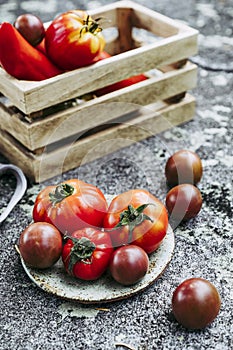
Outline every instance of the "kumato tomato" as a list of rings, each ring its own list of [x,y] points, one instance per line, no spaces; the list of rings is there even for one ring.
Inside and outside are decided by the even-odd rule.
[[[178,322],[185,327],[189,329],[201,329],[207,326],[215,319],[219,312],[221,304],[220,296],[216,288],[213,284],[206,280],[201,278],[190,278],[181,283],[175,290],[172,297],[172,310],[175,317]]]
[[[114,279],[119,283],[126,286],[134,284],[140,281],[146,274],[148,270],[149,266],[149,261],[148,256],[145,251],[141,248],[137,246],[133,245],[127,245],[118,248],[115,250],[110,261],[109,268],[111,274]]]
[[[37,46],[43,39],[45,35],[45,29],[43,23],[40,18],[32,14],[28,13],[29,14],[23,14],[17,17],[17,18],[14,23],[14,26],[27,41],[33,46]]]
[[[19,239],[19,243],[18,247],[21,255],[26,265],[36,268],[43,269],[50,267],[57,262],[62,252],[62,237],[60,233],[57,228],[50,224],[45,222],[37,222],[29,225],[21,234]]]
[[[168,185],[172,187],[176,185],[185,183],[196,184],[200,181],[202,177],[203,171],[202,163],[200,157],[194,152],[187,150],[179,150],[170,157],[167,161],[165,168],[165,174],[167,181]]]
[[[167,193],[166,200],[166,206],[168,211],[170,215],[170,219],[174,219],[176,221],[188,220],[194,217],[198,214],[201,209],[202,205],[202,197],[200,192],[198,188],[190,184],[182,184],[174,187]]]

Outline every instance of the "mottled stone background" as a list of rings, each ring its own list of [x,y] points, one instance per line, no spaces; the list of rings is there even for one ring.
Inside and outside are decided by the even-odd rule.
[[[96,306],[84,306],[57,298],[42,291],[29,280],[22,267],[14,247],[22,230],[31,220],[31,209],[36,193],[46,185],[60,181],[60,176],[43,184],[37,185],[28,184],[28,191],[19,204],[0,228],[0,294],[1,298],[0,337],[0,350],[15,349],[19,350],[86,349],[116,349],[115,342],[124,342],[139,350],[196,350],[229,350],[233,348],[232,335],[232,308],[233,304],[232,281],[233,273],[232,240],[232,171],[233,163],[232,140],[233,120],[232,116],[233,82],[233,0],[184,1],[170,0],[156,1],[144,0],[137,2],[173,18],[187,23],[200,31],[199,40],[199,53],[191,59],[198,64],[198,84],[193,93],[197,100],[197,107],[194,119],[184,125],[170,129],[158,136],[153,136],[144,141],[64,174],[63,178],[79,177],[85,181],[98,185],[105,193],[115,194],[133,187],[142,187],[148,189],[163,201],[168,190],[164,176],[164,164],[171,153],[181,148],[186,148],[196,151],[202,159],[204,168],[203,178],[198,186],[203,196],[203,207],[198,217],[178,226],[175,231],[176,245],[173,258],[163,275],[152,286],[142,293],[123,301],[102,305],[106,310],[97,309]],[[204,277],[211,281],[218,289],[222,299],[222,306],[219,316],[210,326],[201,331],[187,331],[171,317],[171,300],[172,292],[179,283],[188,277]],[[0,20],[13,22],[18,14],[28,12],[37,13],[45,22],[64,10],[76,8],[90,9],[109,3],[109,1],[57,1],[53,0],[41,1],[0,1]],[[14,177],[3,175],[0,180],[0,211],[9,199],[15,184]],[[0,161],[8,162],[2,155]]]

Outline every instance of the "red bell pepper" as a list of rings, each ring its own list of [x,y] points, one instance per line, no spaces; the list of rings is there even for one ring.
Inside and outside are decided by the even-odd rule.
[[[25,40],[19,32],[9,22],[3,22],[0,28],[0,61],[2,66],[6,71],[10,75],[18,79],[36,81],[47,79],[62,73],[62,71],[58,68],[47,58],[45,54],[35,48]]]

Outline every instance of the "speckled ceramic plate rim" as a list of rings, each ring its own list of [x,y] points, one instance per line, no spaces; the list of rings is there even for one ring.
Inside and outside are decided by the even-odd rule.
[[[21,257],[22,266],[29,277],[38,287],[47,292],[67,300],[73,300],[84,304],[105,303],[125,299],[130,297],[137,293],[142,291],[155,282],[162,274],[171,260],[175,245],[174,233],[170,225],[169,225],[167,233],[160,246],[156,251],[149,256],[149,271],[143,279],[134,285],[130,286],[123,286],[113,280],[111,276],[106,272],[101,278],[96,281],[82,281],[70,276],[65,271],[61,259],[52,267],[45,270],[39,270],[27,267]]]

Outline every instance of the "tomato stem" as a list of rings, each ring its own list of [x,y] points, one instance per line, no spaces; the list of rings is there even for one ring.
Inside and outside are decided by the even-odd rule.
[[[54,193],[50,192],[49,195],[49,197],[54,206],[55,205],[60,202],[67,197],[71,196],[72,195],[74,191],[74,187],[68,184],[64,183],[59,185],[55,188],[55,192]]]
[[[131,205],[128,206],[128,210],[122,211],[120,215],[120,219],[119,223],[113,228],[119,228],[128,225],[129,231],[128,240],[129,244],[132,240],[133,231],[136,226],[140,225],[143,221],[148,220],[152,222],[154,221],[147,215],[143,213],[143,212],[148,205],[155,205],[151,203],[146,203],[148,204],[143,204],[135,208]]]
[[[89,32],[93,34],[95,34],[97,32],[103,31],[101,27],[99,27],[99,23],[98,23],[101,19],[101,17],[96,19],[97,20],[90,19],[90,16],[88,15],[86,20],[83,20],[83,25],[80,31],[80,37],[85,29],[85,32]]]
[[[71,273],[73,268],[73,267],[76,263],[80,261],[86,264],[91,264],[91,261],[92,255],[96,247],[96,245],[89,239],[85,237],[78,238],[72,237],[68,237],[74,244],[70,251],[69,258],[70,258],[69,263],[68,269]]]

